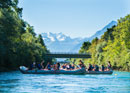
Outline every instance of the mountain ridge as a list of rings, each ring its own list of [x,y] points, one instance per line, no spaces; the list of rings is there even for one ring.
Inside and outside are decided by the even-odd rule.
[[[112,26],[117,25],[117,22],[116,21],[112,21],[100,30],[98,30],[95,34],[90,37],[82,38],[78,37],[80,38],[71,38],[71,37],[64,34],[60,32],[61,33],[51,33],[53,32],[43,33],[41,34],[43,38],[46,45],[51,52],[69,52],[73,51],[74,52],[78,52],[80,48],[81,47],[83,42],[86,41],[91,41],[95,38],[97,37],[100,38],[104,33],[105,32],[107,31],[107,28],[111,28]]]

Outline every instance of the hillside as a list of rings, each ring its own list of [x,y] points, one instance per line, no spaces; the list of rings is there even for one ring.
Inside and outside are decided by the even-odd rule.
[[[125,16],[127,17],[121,18],[119,19],[117,25],[112,27],[113,28],[110,28],[102,35],[100,39],[96,38],[91,41],[93,42],[84,42],[80,50],[80,52],[87,52],[91,53],[92,57],[91,59],[85,60],[85,64],[87,64],[89,63],[101,65],[102,64],[106,65],[107,61],[110,61],[112,65],[113,69],[119,70],[130,71],[130,40],[130,15]]]

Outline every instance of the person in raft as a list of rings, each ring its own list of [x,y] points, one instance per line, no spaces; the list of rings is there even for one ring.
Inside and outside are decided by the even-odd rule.
[[[63,64],[62,67],[62,69],[66,69],[66,64]]]
[[[111,70],[111,64],[109,60],[108,62],[107,65],[108,63],[107,67],[107,71]]]
[[[45,69],[50,70],[51,70],[51,65],[49,61]]]
[[[42,70],[43,69],[45,69],[45,63],[44,59],[41,63]]]
[[[30,65],[29,70],[31,70],[36,69],[37,65],[36,67],[36,62],[34,62]]]
[[[71,65],[71,70],[74,70],[75,68],[74,64]]]
[[[83,62],[81,61],[83,60],[78,61],[81,62],[79,64],[80,68],[85,68],[85,66]]]
[[[42,68],[41,64],[40,63],[36,63],[38,64],[36,65],[39,70],[43,69]]]
[[[60,70],[60,63],[58,61],[57,66],[57,70]]]
[[[101,71],[105,71],[105,69],[104,65],[101,65]]]
[[[92,71],[93,69],[92,65],[90,64],[89,63],[88,70],[88,71]]]
[[[97,65],[95,65],[94,71],[99,71],[99,66]]]

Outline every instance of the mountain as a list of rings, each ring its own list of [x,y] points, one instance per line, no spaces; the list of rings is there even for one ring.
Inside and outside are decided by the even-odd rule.
[[[46,45],[51,52],[78,52],[80,48],[81,47],[83,42],[86,41],[90,41],[97,37],[100,38],[101,36],[102,35],[103,35],[106,30],[107,32],[107,28],[111,28],[112,26],[117,25],[117,22],[116,21],[112,21],[108,24],[102,29],[98,31],[93,35],[91,37],[81,38],[72,38],[63,34],[64,33],[50,33],[52,32],[47,33],[43,33],[41,34],[43,38]]]
[[[106,32],[108,28],[110,28],[115,25],[117,25],[117,22],[116,21],[112,21],[102,29],[98,31],[93,35],[89,38],[90,41],[97,37],[100,38],[104,33],[105,32]]]
[[[84,38],[80,43],[75,46],[74,47],[72,50],[72,51],[76,51],[77,53],[80,49],[80,47],[81,47],[83,42],[86,41],[91,41],[95,38],[97,37],[100,38],[104,33],[105,32],[106,32],[108,28],[110,28],[115,25],[117,25],[117,22],[116,21],[112,21],[108,24],[102,29],[96,32],[95,34],[88,38]]]
[[[41,34],[43,38],[46,45],[47,45],[48,49],[50,49],[51,52],[68,52],[72,50],[70,49],[74,49],[72,48],[79,43],[81,39],[82,38],[72,38],[63,34],[64,33],[54,33],[48,32],[50,33],[43,33]]]

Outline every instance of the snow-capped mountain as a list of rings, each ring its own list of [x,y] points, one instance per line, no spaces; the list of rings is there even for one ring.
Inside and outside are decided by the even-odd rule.
[[[46,42],[50,42],[61,41],[70,40],[70,37],[65,35],[61,33],[53,33],[50,32],[46,33],[42,33],[43,38],[45,41]]]
[[[67,52],[71,51],[71,48],[72,50],[74,46],[80,42],[81,38],[74,38],[72,39],[71,37],[67,36],[62,33],[54,33],[48,32],[50,33],[43,33],[41,34],[43,38],[45,43],[50,51],[53,52]]]
[[[93,35],[91,37],[81,38],[72,38],[63,34],[64,33],[50,33],[52,32],[47,33],[43,33],[41,34],[43,38],[46,45],[51,52],[78,52],[80,48],[81,47],[83,42],[86,41],[90,41],[97,37],[100,38],[101,36],[102,35],[103,35],[106,30],[107,32],[107,28],[111,28],[112,26],[117,25],[117,22],[116,21],[112,21],[102,29],[98,31]]]
[[[90,40],[92,40],[92,39],[97,37],[100,38],[104,33],[105,32],[106,32],[108,28],[110,28],[115,25],[117,25],[117,22],[116,21],[112,21],[102,29],[98,31],[93,35],[90,37]]]

